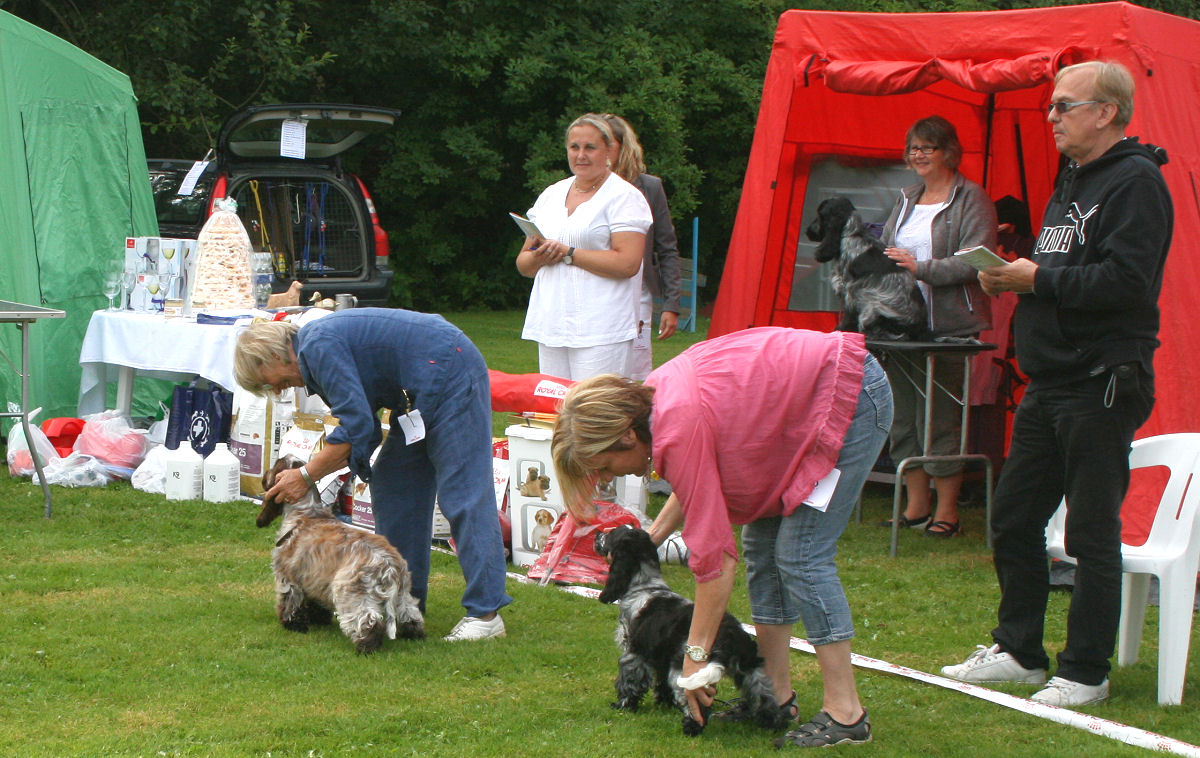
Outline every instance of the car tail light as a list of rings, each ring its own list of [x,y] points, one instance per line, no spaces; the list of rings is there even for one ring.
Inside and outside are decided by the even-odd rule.
[[[390,268],[390,247],[387,234],[380,224],[372,198],[361,179],[355,176],[356,181],[365,200],[374,233],[376,257],[376,267],[383,269]]]
[[[215,180],[209,196],[208,207],[206,218],[212,215],[214,206],[216,200],[225,198],[227,190],[227,177],[222,172]]]

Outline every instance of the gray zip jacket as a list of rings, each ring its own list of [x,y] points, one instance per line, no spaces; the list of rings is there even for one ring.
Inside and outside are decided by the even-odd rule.
[[[990,302],[979,285],[976,270],[968,264],[953,257],[954,252],[981,244],[995,252],[997,239],[997,219],[994,205],[981,186],[956,173],[947,206],[936,215],[932,223],[931,235],[933,256],[932,260],[917,262],[916,278],[930,285],[930,313],[932,330],[935,336],[959,336],[974,335],[990,326]],[[896,228],[905,221],[925,188],[923,182],[903,188],[884,226],[882,238],[886,245],[894,247]]]

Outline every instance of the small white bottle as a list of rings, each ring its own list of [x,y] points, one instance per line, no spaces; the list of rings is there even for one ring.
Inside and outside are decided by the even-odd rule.
[[[166,473],[165,486],[165,495],[167,500],[199,500],[203,494],[203,459],[186,439],[174,450],[169,450],[164,459]]]
[[[203,460],[203,500],[210,502],[225,502],[238,499],[240,492],[240,464],[238,459],[228,448],[227,443],[217,443],[212,453]]]

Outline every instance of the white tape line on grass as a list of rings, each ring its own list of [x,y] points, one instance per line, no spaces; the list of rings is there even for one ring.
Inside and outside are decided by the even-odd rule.
[[[898,675],[955,691],[1044,719],[1070,726],[1141,748],[1196,758],[1200,758],[1200,747],[1169,737],[1076,711],[1043,704],[1001,692],[852,653],[852,664],[857,667]],[[558,590],[595,600],[601,594],[598,589],[577,585],[555,585]],[[791,637],[790,648],[815,655],[814,647],[804,639]],[[521,574],[508,571],[507,577],[527,585],[540,583]],[[748,633],[755,635],[754,626],[742,624]]]
[[[1158,734],[1079,712],[1039,703],[1023,698],[852,653],[852,664],[858,667],[895,674],[956,691],[1025,713],[1080,729],[1138,747],[1185,756],[1200,757],[1200,747]],[[814,647],[805,640],[791,637],[790,648],[814,654]],[[742,624],[749,633],[754,634],[753,626]]]

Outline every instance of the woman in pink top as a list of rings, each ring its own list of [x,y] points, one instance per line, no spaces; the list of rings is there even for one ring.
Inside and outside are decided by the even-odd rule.
[[[732,590],[739,553],[731,525],[741,524],[751,610],[760,649],[781,707],[796,716],[795,694],[790,685],[789,642],[793,625],[802,619],[809,642],[815,646],[824,684],[822,711],[777,742],[811,746],[871,740],[870,722],[857,694],[849,655],[854,626],[835,564],[836,547],[867,476],[879,454],[892,420],[892,397],[886,376],[857,333],[824,333],[769,327],[746,330],[697,344],[652,373],[644,385],[609,374],[584,381],[569,390],[555,427],[551,450],[568,509],[577,519],[590,520],[595,483],[628,474],[645,475],[652,468],[672,485],[673,493],[648,531],[659,543],[681,525],[697,587],[689,644],[710,650]],[[694,717],[701,720],[698,704],[712,704],[712,687],[688,691]],[[704,664],[685,657],[680,664],[683,677],[699,671]],[[739,718],[744,714],[735,709],[713,717]]]

